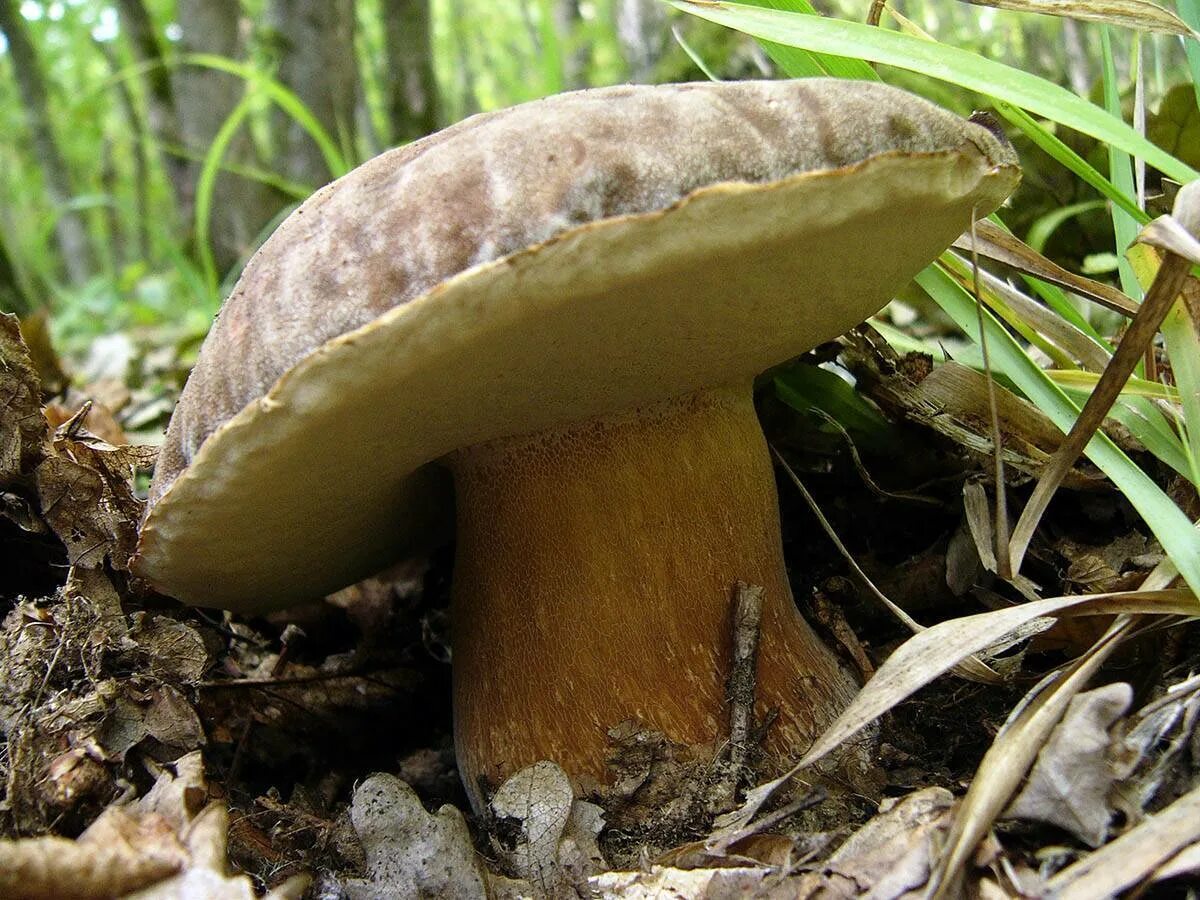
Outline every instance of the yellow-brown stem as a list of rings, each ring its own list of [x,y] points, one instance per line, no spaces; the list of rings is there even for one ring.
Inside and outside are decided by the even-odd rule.
[[[854,688],[832,655],[795,610],[783,565],[774,474],[746,384],[687,395],[649,407],[530,436],[503,439],[457,452],[449,460],[456,482],[458,529],[453,611],[455,733],[460,770],[477,807],[479,778],[493,787],[513,771],[543,758],[559,762],[571,777],[604,780],[608,728],[630,718],[687,745],[717,745],[728,734],[726,683],[731,663],[732,593],[738,580],[765,588],[757,684],[757,720],[774,708],[780,713],[765,741],[769,752],[781,757],[796,757],[848,702]]]

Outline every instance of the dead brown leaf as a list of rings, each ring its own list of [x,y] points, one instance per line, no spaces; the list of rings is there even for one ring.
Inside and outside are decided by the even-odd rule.
[[[52,453],[36,469],[37,490],[43,518],[65,545],[71,565],[98,568],[107,558],[116,569],[127,571],[129,558],[134,551],[143,504],[133,493],[132,485],[135,468],[143,468],[151,459],[154,451],[136,447],[116,447],[80,434],[63,435],[64,427],[52,442]]]
[[[178,750],[190,751],[203,746],[206,740],[202,724],[194,709],[181,692],[169,684],[164,683],[151,689],[149,706],[146,710],[144,722],[147,733],[163,744]]]
[[[136,615],[130,637],[137,643],[139,653],[149,671],[158,678],[177,684],[188,685],[197,684],[210,664],[210,656],[203,638],[194,628],[180,621],[164,616],[150,616]]]
[[[951,820],[955,802],[950,792],[942,788],[930,787],[886,803],[879,813],[852,835],[821,867],[820,872],[805,876],[801,881],[807,892],[801,892],[801,896],[821,898],[867,894],[879,900],[892,900],[922,887],[927,881],[938,849]]]
[[[194,798],[198,792],[207,794],[198,754],[177,761],[175,773],[165,768],[146,797],[128,805],[110,805],[75,841],[56,836],[0,841],[0,896],[33,900],[87,900],[124,895],[185,869],[193,854],[186,845],[186,832],[194,818]]]
[[[1154,877],[1160,871],[1171,872],[1171,860],[1182,852],[1193,853],[1193,848],[1200,844],[1200,787],[1182,797],[1161,811],[1150,816],[1134,828],[1060,872],[1047,882],[1046,890],[1060,900],[1088,900],[1095,897],[1111,896]]]
[[[113,807],[76,841],[58,837],[32,838],[0,842],[0,896],[30,900],[80,900],[123,895],[179,871],[186,863],[186,852],[174,830],[158,815],[139,816],[136,811]]]
[[[7,487],[32,470],[41,458],[48,431],[46,423],[41,413],[41,384],[27,348],[22,339],[18,319],[15,315],[0,313],[0,487]]]
[[[1023,788],[1004,813],[1004,817],[1050,823],[1070,832],[1092,848],[1103,844],[1114,811],[1109,796],[1114,783],[1121,773],[1113,761],[1114,748],[1110,728],[1129,708],[1134,693],[1128,684],[1119,682],[1078,695],[1072,699],[1062,720],[1051,734],[1042,748]]]

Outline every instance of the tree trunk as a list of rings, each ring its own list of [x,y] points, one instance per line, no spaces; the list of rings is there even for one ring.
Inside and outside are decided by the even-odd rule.
[[[666,6],[657,0],[617,0],[616,7],[617,36],[629,70],[629,79],[634,82],[648,82],[653,80],[654,70],[666,47]]]
[[[117,266],[128,262],[130,253],[136,254],[138,258],[147,259],[150,251],[147,225],[149,186],[149,172],[145,136],[145,126],[129,87],[128,81],[116,77],[122,67],[113,47],[108,42],[96,41],[95,45],[108,64],[116,93],[121,109],[128,123],[130,149],[133,165],[133,214],[134,246],[130,248],[127,241],[122,244],[122,252],[116,256]]]
[[[591,59],[591,43],[580,40],[582,17],[579,0],[556,0],[554,8],[556,30],[559,36],[563,49],[563,79],[566,89],[574,90],[586,87],[588,83],[587,74]]]
[[[35,50],[14,0],[0,0],[0,31],[6,36],[14,76],[42,171],[46,196],[58,213],[55,223],[55,235],[63,266],[69,280],[76,285],[82,284],[92,271],[92,251],[83,222],[79,214],[66,208],[74,194],[68,169],[52,130],[47,88]]]
[[[403,143],[433,132],[440,124],[440,103],[433,65],[429,0],[384,0],[381,7],[386,43],[386,71],[383,79],[392,131],[392,142]]]
[[[224,171],[216,179],[209,221],[209,231],[215,263],[222,272],[254,250],[261,231],[283,204],[283,199],[272,189],[255,181]],[[175,93],[185,147],[198,157],[203,157],[221,127],[244,93],[244,84],[239,77],[207,68],[188,65],[178,70]],[[177,17],[182,32],[180,53],[209,53],[237,60],[244,54],[240,34],[241,12],[239,0],[178,0]],[[226,163],[251,162],[254,157],[252,144],[244,127],[231,141],[225,159]]]
[[[120,22],[135,60],[144,67],[144,80],[146,87],[146,120],[160,150],[163,169],[171,185],[179,215],[184,222],[190,223],[193,213],[195,170],[178,151],[182,144],[182,132],[170,70],[167,66],[155,25],[142,0],[117,0]]]
[[[465,118],[480,111],[481,104],[475,90],[476,79],[474,65],[468,46],[469,42],[467,11],[463,7],[463,0],[448,0],[449,8],[449,16],[455,62],[454,71],[454,96],[458,108],[455,112],[458,119]]]
[[[268,41],[274,45],[277,62],[276,78],[295,93],[330,135],[343,146],[353,148],[358,78],[354,46],[355,0],[270,0],[267,11]],[[287,178],[317,187],[327,182],[332,175],[318,147],[303,127],[282,111],[275,111],[276,170]]]

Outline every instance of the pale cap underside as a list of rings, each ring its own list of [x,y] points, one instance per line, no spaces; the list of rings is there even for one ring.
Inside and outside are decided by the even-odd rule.
[[[1018,181],[1016,165],[989,159],[968,142],[958,150],[923,154],[886,153],[847,168],[804,173],[766,184],[725,183],[703,188],[665,210],[602,220],[577,227],[545,243],[463,272],[422,296],[318,348],[208,438],[190,464],[151,509],[142,531],[136,570],[164,592],[190,604],[258,612],[317,597],[371,573],[422,544],[447,502],[429,465],[452,450],[507,435],[534,432],[752,376],[841,333],[870,316],[977,217],[996,209]]]

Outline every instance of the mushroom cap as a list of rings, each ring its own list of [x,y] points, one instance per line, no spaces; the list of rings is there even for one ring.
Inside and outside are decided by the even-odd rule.
[[[864,321],[977,218],[996,209],[1020,179],[1014,152],[1002,138],[914,96],[874,82],[810,80],[611,87],[566,94],[474,118],[372,160],[318,192],[291,215],[252,258],[213,326],[172,418],[156,471],[133,569],[161,591],[189,604],[257,612],[320,596],[373,572],[429,542],[451,506],[437,459],[456,449],[507,435],[535,432],[753,376]]]

